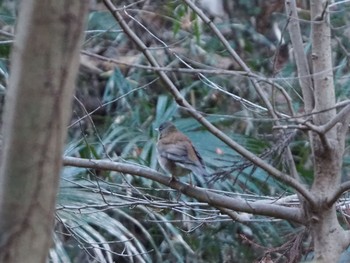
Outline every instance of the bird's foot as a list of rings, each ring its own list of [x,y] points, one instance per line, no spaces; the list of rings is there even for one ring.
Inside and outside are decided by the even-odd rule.
[[[169,181],[168,184],[169,184],[174,181],[178,181],[177,180],[174,176],[172,176]]]

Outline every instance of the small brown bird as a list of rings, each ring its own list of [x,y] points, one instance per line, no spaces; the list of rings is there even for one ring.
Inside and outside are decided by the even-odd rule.
[[[178,130],[173,123],[169,122],[164,122],[158,127],[159,135],[157,146],[158,160],[160,164],[163,169],[171,174],[173,178],[186,175],[191,172],[197,176],[207,177],[208,175],[202,158],[193,145],[187,136],[186,136]]]

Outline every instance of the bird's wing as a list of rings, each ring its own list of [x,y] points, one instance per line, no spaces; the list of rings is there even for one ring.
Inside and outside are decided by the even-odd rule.
[[[203,160],[199,154],[190,142],[186,141],[179,141],[175,144],[163,144],[162,151],[159,152],[160,156],[163,157],[168,158],[168,159],[186,167],[188,165],[195,165],[204,166]]]
[[[194,146],[192,144],[192,148],[196,155],[198,159],[198,160],[203,167],[205,166],[204,163],[204,162],[201,156]]]
[[[159,156],[167,159],[186,169],[190,170],[194,173],[198,175],[207,175],[207,174],[203,160],[190,141],[186,136],[180,134],[169,139],[162,138],[164,139],[158,141],[157,148]]]
[[[186,146],[182,143],[177,143],[176,145],[172,144],[162,144],[162,147],[158,147],[158,151],[160,156],[168,159],[175,162],[186,162],[188,153]]]

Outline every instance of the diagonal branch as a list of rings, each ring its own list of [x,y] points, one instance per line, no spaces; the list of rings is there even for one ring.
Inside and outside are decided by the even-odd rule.
[[[188,0],[183,0],[209,27],[219,39],[226,49],[231,56],[240,66],[248,75],[253,74],[248,66],[240,57],[232,47],[225,37],[224,37],[220,31],[213,23],[204,13],[201,9],[196,6],[192,1]],[[250,79],[256,91],[266,106],[270,114],[274,119],[276,121],[278,120],[278,116],[276,114],[274,109],[267,96],[256,79]]]
[[[310,73],[309,65],[305,54],[299,22],[296,4],[294,0],[287,0],[285,5],[286,7],[286,11],[289,16],[290,21],[288,26],[290,37],[292,44],[296,63],[298,74],[299,83],[303,94],[305,112],[310,113],[314,106],[314,102],[312,84],[312,79]]]
[[[196,187],[192,187],[179,181],[169,180],[169,177],[165,176],[158,172],[147,167],[139,166],[135,164],[129,164],[104,160],[95,160],[71,157],[64,157],[63,162],[65,166],[70,166],[94,169],[114,171],[140,176],[157,182],[170,187],[198,200],[209,204],[216,207],[249,213],[279,218],[289,220],[298,223],[302,223],[303,220],[301,214],[301,210],[298,208],[281,206],[279,205],[256,201],[256,202],[247,201],[242,199],[229,197],[211,192],[207,189]]]
[[[252,74],[251,70],[247,64],[243,61],[223,35],[220,31],[209,18],[205,15],[203,11],[195,5],[192,1],[188,0],[182,0],[210,27],[210,28],[218,38],[225,47],[234,60],[235,60],[248,75]],[[266,106],[270,115],[271,115],[277,125],[279,125],[279,117],[265,92],[262,88],[257,80],[250,78],[251,81],[257,93]],[[299,174],[298,174],[291,150],[289,146],[286,149],[287,161],[290,171],[292,177],[300,182]],[[271,85],[275,86],[274,83]]]
[[[312,131],[316,132],[319,136],[322,143],[325,146],[329,149],[329,143],[327,139],[326,134],[328,132],[338,123],[342,123],[343,129],[342,127],[343,133],[343,137],[346,131],[347,131],[350,120],[349,114],[350,112],[350,105],[348,105],[342,109],[338,114],[326,123],[322,125],[318,126],[311,123],[307,121],[308,122],[303,123],[306,127]]]
[[[339,198],[343,193],[349,190],[350,190],[350,181],[348,181],[343,183],[342,183],[329,199],[327,202],[328,207],[331,207]]]
[[[287,174],[280,171],[263,160],[231,139],[231,138],[218,129],[208,121],[187,102],[164,71],[158,71],[160,78],[164,81],[167,86],[169,91],[173,96],[177,103],[185,109],[199,122],[205,127],[215,136],[241,155],[268,173],[275,178],[294,188],[298,192],[309,202],[311,206],[316,206],[316,201],[310,191],[296,179],[291,177]],[[139,37],[131,29],[123,18],[118,9],[112,4],[110,0],[104,0],[105,4],[119,23],[121,27],[128,36],[138,47],[143,53],[153,67],[160,67],[157,61]]]
[[[345,119],[349,118],[350,109],[350,105],[348,105],[342,109],[337,115],[328,122],[325,124],[318,127],[318,132],[321,133],[325,134],[326,133],[331,129],[339,122],[344,123],[342,124],[346,123],[346,121]]]
[[[310,130],[316,133],[320,134],[324,134],[334,127],[339,122],[343,124],[347,130],[348,125],[348,121],[350,110],[350,105],[349,100],[345,100],[336,104],[334,107],[316,112],[315,111],[309,114],[305,114],[301,116],[296,116],[289,119],[294,121],[298,124],[294,125],[276,125],[272,128],[277,129],[291,129]],[[336,116],[328,122],[323,125],[318,126],[313,124],[307,119],[302,119],[302,117],[307,117],[334,109],[344,107],[340,112],[338,112]]]
[[[348,128],[348,127],[350,120],[349,114],[350,112],[350,106],[349,104],[343,108],[339,113],[329,121],[326,123],[322,125],[318,126],[311,123],[309,121],[301,122],[298,119],[297,122],[299,122],[299,128],[304,129],[308,129],[317,133],[322,141],[323,145],[329,148],[329,143],[326,137],[326,133],[332,129],[337,123],[342,123],[343,128],[342,129],[344,134]],[[278,125],[274,128],[279,127]]]

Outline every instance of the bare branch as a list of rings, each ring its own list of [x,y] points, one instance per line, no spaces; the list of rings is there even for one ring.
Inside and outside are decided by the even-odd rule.
[[[314,75],[313,74],[314,88],[315,106],[314,111],[320,111],[335,106],[335,96],[332,64],[332,60],[331,53],[332,55],[329,23],[327,21],[323,21],[324,11],[329,1],[322,1],[320,2],[312,2],[310,6],[312,15],[311,19],[314,21],[311,32],[312,46],[312,63]],[[334,118],[336,114],[335,109],[330,111],[324,112],[313,116],[313,121],[315,125],[322,125]],[[327,139],[335,138],[335,131],[328,134]]]
[[[216,207],[224,208],[253,214],[257,214],[289,220],[299,223],[302,223],[301,211],[297,208],[291,208],[273,204],[246,201],[238,198],[234,198],[210,192],[210,190],[197,187],[192,187],[181,182],[172,180],[168,177],[164,176],[160,173],[147,167],[139,166],[135,164],[129,164],[104,160],[93,160],[71,157],[64,157],[63,162],[65,166],[73,166],[94,169],[114,171],[132,174],[144,177],[170,187],[198,200],[209,204]]]
[[[304,50],[301,32],[299,22],[297,10],[295,0],[287,0],[285,5],[286,7],[286,11],[289,16],[290,22],[288,27],[291,40],[293,47],[294,54],[296,62],[299,79],[299,83],[302,90],[303,97],[304,101],[305,112],[310,113],[314,106],[314,102],[312,86],[312,81],[310,73],[309,65]]]
[[[328,207],[331,207],[339,198],[343,193],[350,190],[350,181],[345,181],[347,182],[342,183],[330,197],[328,201],[327,202]]]
[[[343,123],[347,121],[343,120],[346,118],[348,119],[349,117],[350,109],[350,105],[348,105],[340,111],[336,116],[327,123],[323,125],[318,127],[319,132],[324,134],[328,132],[331,129],[339,122]]]
[[[249,220],[248,216],[247,216],[244,214],[242,215],[238,213],[235,211],[230,210],[225,208],[219,207],[216,208],[221,211],[221,213],[228,215],[232,220],[239,222],[243,224],[246,224]]]
[[[325,124],[320,126],[317,126],[313,124],[308,121],[301,121],[297,119],[295,120],[300,124],[296,125],[277,125],[272,128],[275,129],[293,129],[308,130],[316,132],[319,136],[322,143],[328,150],[330,146],[328,141],[326,137],[326,133],[332,129],[337,123],[342,123],[344,127],[342,128],[343,132],[343,136],[348,127],[350,120],[350,115],[349,117],[350,110],[350,106],[349,104],[343,108],[335,117]]]
[[[151,66],[125,62],[115,59],[110,58],[96,54],[86,51],[81,51],[81,54],[102,60],[111,63],[128,66],[130,67],[148,70],[157,71],[161,71],[168,72],[196,74],[201,73],[219,75],[229,75],[246,77],[250,77],[262,80],[266,80],[266,78],[260,76],[253,73],[248,73],[244,71],[240,71],[228,70],[218,68],[214,69],[203,69],[185,68],[163,67],[157,67]]]

